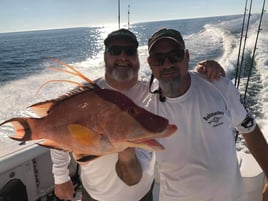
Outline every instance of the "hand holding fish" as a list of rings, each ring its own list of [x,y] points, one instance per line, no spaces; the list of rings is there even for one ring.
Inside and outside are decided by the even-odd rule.
[[[87,161],[95,158],[99,156],[122,151],[128,147],[138,147],[154,151],[163,150],[163,146],[156,141],[155,138],[166,137],[174,133],[177,129],[175,125],[170,125],[167,119],[151,113],[138,106],[126,96],[116,91],[107,89],[103,89],[87,78],[91,86],[83,86],[78,89],[56,99],[50,100],[35,104],[29,107],[41,118],[12,118],[0,124],[0,126],[7,123],[11,123],[14,127],[16,131],[15,136],[10,136],[11,140],[26,141],[44,139],[39,144],[46,147],[64,150],[74,153],[75,157],[78,161]],[[74,74],[84,79],[80,72],[66,64],[66,67],[73,71]]]
[[[73,200],[74,194],[74,188],[73,184],[71,180],[68,181],[62,184],[55,184],[55,190],[54,190],[57,197],[62,200]]]
[[[119,177],[128,185],[133,185],[137,184],[140,180],[142,176],[142,169],[137,157],[136,158],[136,153],[134,148],[128,148],[123,151],[118,153],[118,160],[116,164],[116,171]]]

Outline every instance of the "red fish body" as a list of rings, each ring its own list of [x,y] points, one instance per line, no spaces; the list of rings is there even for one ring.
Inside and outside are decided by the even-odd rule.
[[[69,151],[81,156],[94,155],[98,156],[121,151],[128,147],[139,147],[154,151],[163,149],[162,145],[153,139],[168,136],[174,133],[176,129],[176,125],[169,125],[168,120],[164,118],[149,112],[133,103],[129,98],[117,91],[106,89],[100,89],[96,84],[93,88],[84,87],[60,98],[53,100],[35,104],[30,107],[37,115],[42,116],[41,118],[14,118],[1,123],[0,126],[7,123],[12,123],[16,130],[16,135],[10,137],[15,140],[26,141],[30,140],[45,139],[40,145]]]
[[[41,118],[13,118],[1,123],[0,126],[10,122],[13,125],[16,131],[15,135],[9,138],[20,141],[26,141],[42,139],[44,140],[38,144],[44,146],[73,152],[77,159],[82,159],[90,160],[90,156],[99,156],[111,153],[122,151],[128,147],[137,147],[155,151],[163,149],[163,146],[156,141],[155,138],[166,137],[174,133],[177,128],[175,125],[170,125],[167,119],[151,113],[136,105],[131,99],[117,91],[106,89],[102,89],[97,85],[73,67],[58,60],[52,60],[69,70],[60,69],[56,67],[52,68],[81,78],[88,82],[92,87],[88,87],[79,83],[66,80],[50,80],[53,81],[62,81],[74,83],[82,87],[54,100],[47,101],[35,104],[29,107]]]

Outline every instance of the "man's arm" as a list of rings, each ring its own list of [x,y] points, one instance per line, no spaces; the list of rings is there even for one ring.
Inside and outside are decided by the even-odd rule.
[[[243,134],[243,136],[246,142],[247,146],[249,150],[256,160],[264,172],[266,176],[266,180],[268,177],[268,145],[265,138],[257,124],[255,128],[251,133]],[[263,201],[267,201],[268,199],[268,184],[266,183],[263,190]]]
[[[137,184],[140,180],[142,176],[142,170],[141,165],[136,155],[136,153],[135,148],[127,148],[127,149],[119,153],[118,154],[118,160],[116,164],[116,171],[118,175],[124,183],[125,182],[128,186]]]
[[[217,62],[213,60],[206,60],[199,62],[194,69],[196,72],[201,73],[206,75],[210,81],[212,81],[216,80],[220,78],[220,76],[226,77],[226,74],[224,68]]]
[[[70,180],[68,165],[69,167],[70,159],[69,152],[62,151],[53,149],[50,150],[50,151],[52,162],[52,170],[54,178],[55,186],[55,194],[59,199],[68,200],[72,200],[73,198],[74,192],[74,188],[71,179]]]
[[[59,199],[64,200],[72,200],[74,196],[74,189],[73,184],[71,180],[70,180],[66,182],[61,184],[55,184],[55,190],[54,188],[55,194]]]

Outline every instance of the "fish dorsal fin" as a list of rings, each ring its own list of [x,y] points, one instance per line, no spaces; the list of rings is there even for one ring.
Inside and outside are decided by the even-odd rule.
[[[47,101],[35,104],[28,107],[29,108],[37,115],[40,117],[44,117],[47,116],[48,113],[50,109],[54,103],[54,102],[52,99],[51,101]]]
[[[91,145],[98,144],[100,141],[101,135],[100,135],[94,131],[84,126],[77,124],[70,124],[68,127],[69,130],[73,138],[78,141],[81,145],[86,145],[90,146]]]
[[[48,115],[49,111],[56,105],[64,100],[65,100],[73,96],[77,95],[86,91],[89,91],[94,90],[94,86],[92,86],[88,84],[88,85],[82,87],[78,87],[73,90],[70,91],[65,94],[60,96],[57,98],[53,100],[49,100],[42,102],[34,104],[28,107],[28,108],[32,109],[34,113],[40,117],[44,117]]]
[[[50,66],[49,68],[57,71],[65,73],[70,74],[74,76],[76,76],[84,80],[88,84],[92,85],[95,89],[100,89],[100,88],[95,82],[88,78],[82,73],[79,71],[74,67],[59,60],[51,58],[50,60],[64,67],[66,69],[63,69],[59,67],[54,66]],[[86,84],[81,83],[74,81],[62,79],[58,79],[60,80],[50,80],[41,85],[37,91],[36,94],[38,94],[41,89],[49,83],[54,82],[64,82],[74,84],[81,87],[86,86]]]
[[[56,63],[65,67],[65,69],[59,69],[61,68],[51,66],[50,68],[54,69],[55,70],[67,73],[72,75],[77,76],[89,83],[93,84],[94,85],[95,83],[84,75],[74,67],[63,62],[59,60],[51,58],[50,60]]]
[[[82,93],[86,91],[92,91],[95,89],[93,88],[89,85],[89,86],[78,87],[68,92],[63,95],[62,95],[57,98],[52,101],[54,101],[54,105],[53,106],[71,97]]]

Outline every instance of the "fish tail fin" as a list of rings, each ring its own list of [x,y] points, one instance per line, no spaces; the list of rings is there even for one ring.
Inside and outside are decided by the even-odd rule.
[[[9,136],[11,139],[19,141],[26,141],[33,140],[32,137],[32,131],[30,126],[29,121],[30,118],[13,118],[1,123],[0,126],[5,125],[3,124],[11,123],[13,126],[16,132],[14,136]]]

